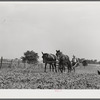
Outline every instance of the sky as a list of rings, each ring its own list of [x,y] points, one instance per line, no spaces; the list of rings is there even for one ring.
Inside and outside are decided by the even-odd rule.
[[[22,54],[28,50],[32,50],[39,54],[39,59],[43,59],[40,57],[42,56],[41,52],[47,53],[51,53],[55,54],[56,50],[60,50],[71,58],[73,54],[77,57],[79,58],[94,59],[100,60],[100,2],[95,2],[91,1],[87,2],[78,2],[74,1],[70,2],[69,1],[65,2],[0,2],[0,56],[2,56],[5,58],[13,59],[14,58],[19,58],[24,55]]]

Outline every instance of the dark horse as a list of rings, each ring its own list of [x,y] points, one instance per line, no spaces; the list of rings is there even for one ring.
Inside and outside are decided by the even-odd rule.
[[[71,72],[72,68],[71,62],[68,56],[63,54],[64,53],[60,52],[60,50],[56,50],[56,55],[59,61],[59,69],[61,72],[62,74],[64,70],[65,72],[65,65],[68,69],[68,73]]]
[[[46,68],[47,64],[50,64],[50,72],[51,70],[51,66],[52,68],[53,73],[55,68],[55,72],[57,72],[56,67],[56,56],[53,54],[44,53],[42,52],[43,63],[45,63],[45,68],[44,72],[46,72]]]

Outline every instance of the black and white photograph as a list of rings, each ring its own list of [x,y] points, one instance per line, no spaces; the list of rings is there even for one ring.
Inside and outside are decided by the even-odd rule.
[[[56,92],[62,89],[67,90],[79,90],[77,89],[94,90],[92,89],[99,90],[100,88],[100,2],[95,2],[91,1],[85,2],[86,1],[80,2],[76,1],[76,2],[72,1],[72,2],[68,1],[64,2],[16,2],[9,2],[0,2],[0,89],[38,89],[42,90],[51,89],[51,90],[55,89]]]

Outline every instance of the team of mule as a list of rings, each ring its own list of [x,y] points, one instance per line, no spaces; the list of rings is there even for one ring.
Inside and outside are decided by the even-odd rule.
[[[55,54],[44,53],[42,52],[43,63],[45,63],[45,67],[44,72],[46,72],[46,70],[47,64],[51,65],[49,66],[50,68],[50,72],[52,68],[53,73],[54,71],[57,72],[58,71],[59,72],[60,70],[61,73],[65,72],[66,68],[68,69],[68,73],[72,71],[73,69],[75,73],[75,69],[79,64],[78,60],[74,57],[76,56],[73,56],[72,61],[70,61],[69,56],[64,54],[59,50],[56,50],[56,54],[54,55]]]

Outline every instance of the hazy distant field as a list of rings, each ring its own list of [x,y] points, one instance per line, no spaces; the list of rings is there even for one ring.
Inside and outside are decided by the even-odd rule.
[[[17,63],[13,63],[11,67],[7,67],[7,65],[3,65],[3,67],[0,71],[0,88],[3,89],[99,89],[100,87],[100,77],[97,73],[97,69],[100,69],[100,66],[98,65],[89,65],[85,67],[85,68],[81,65],[76,68],[76,73],[72,72],[69,74],[67,73],[67,69],[65,73],[60,73],[50,72],[48,68],[47,69],[47,73],[44,73],[44,66],[43,64],[33,65],[28,65],[27,63],[26,67],[23,66],[25,65],[21,63],[18,68]]]

